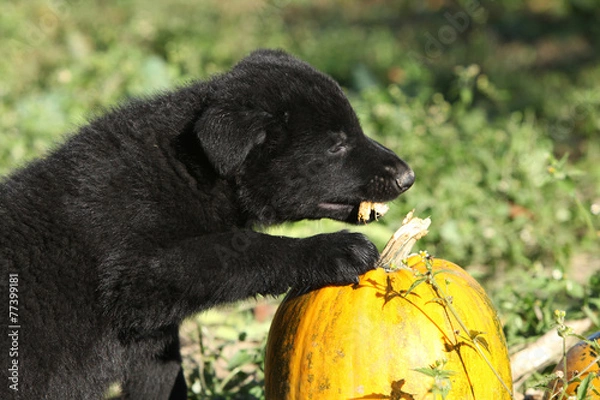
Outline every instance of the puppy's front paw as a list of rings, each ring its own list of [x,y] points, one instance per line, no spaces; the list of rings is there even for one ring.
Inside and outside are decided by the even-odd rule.
[[[306,266],[307,270],[302,273],[304,284],[313,287],[318,287],[328,285],[343,285],[358,282],[358,277],[374,267],[379,257],[379,252],[373,243],[363,234],[342,231],[334,233],[317,235],[303,240],[309,261]]]

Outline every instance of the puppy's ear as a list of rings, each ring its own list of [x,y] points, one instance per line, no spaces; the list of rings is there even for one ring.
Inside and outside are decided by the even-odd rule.
[[[271,115],[263,111],[245,110],[227,110],[217,107],[211,107],[202,114],[195,125],[195,132],[204,151],[210,162],[218,173],[224,177],[233,177],[239,170],[248,155],[252,149],[266,140],[266,131]]]

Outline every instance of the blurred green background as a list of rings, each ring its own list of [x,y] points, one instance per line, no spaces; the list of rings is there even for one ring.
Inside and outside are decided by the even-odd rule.
[[[431,233],[416,246],[462,265],[484,285],[498,308],[512,350],[553,329],[555,309],[567,310],[567,318],[591,317],[596,325],[600,291],[600,70],[600,0],[415,1],[379,0],[236,0],[164,1],[2,0],[0,18],[0,174],[4,175],[34,157],[44,154],[92,116],[133,96],[145,96],[223,71],[252,50],[261,47],[283,48],[333,76],[346,90],[367,134],[395,150],[417,173],[414,187],[391,205],[391,211],[380,222],[359,228],[381,248],[409,210],[433,218]],[[216,399],[262,399],[262,346],[276,299],[262,299],[203,314],[187,323],[182,331],[192,397]],[[271,228],[274,233],[301,236],[340,229],[340,224],[321,221]],[[534,385],[535,375],[525,385]]]

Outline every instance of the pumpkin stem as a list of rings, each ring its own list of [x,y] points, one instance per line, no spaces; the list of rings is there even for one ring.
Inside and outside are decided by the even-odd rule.
[[[413,246],[417,241],[428,233],[427,229],[431,223],[430,217],[423,219],[414,216],[414,210],[411,210],[404,219],[401,226],[394,234],[388,242],[382,252],[377,267],[382,268],[389,271],[399,269],[404,265],[404,261],[409,255]]]

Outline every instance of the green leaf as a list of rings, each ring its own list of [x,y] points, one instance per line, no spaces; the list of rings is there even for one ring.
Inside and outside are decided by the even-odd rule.
[[[477,331],[470,331],[470,334],[474,342],[475,342],[481,345],[488,353],[490,352],[489,348],[489,344],[485,337],[483,336],[483,332]],[[476,333],[474,337],[473,333]]]
[[[403,295],[405,297],[413,291],[417,286],[427,280],[425,278],[421,278],[416,280],[411,284],[411,285],[406,291]]]
[[[587,397],[589,388],[592,380],[596,378],[596,374],[592,372],[591,372],[587,374],[587,375],[581,382],[577,389],[576,395],[576,399],[579,400],[585,400]]]

